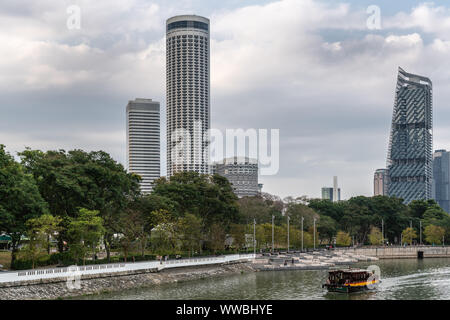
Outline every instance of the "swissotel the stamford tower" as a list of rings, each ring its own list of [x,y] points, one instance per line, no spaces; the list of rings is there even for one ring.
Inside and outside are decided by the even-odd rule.
[[[193,15],[182,15],[168,19],[166,25],[166,67],[167,125],[167,173],[169,177],[179,171],[193,171],[201,173],[209,173],[208,164],[209,160],[207,131],[210,127],[210,44],[209,19]]]
[[[404,199],[405,203],[409,203],[414,200],[432,199],[432,184],[433,174],[432,163],[433,159],[432,150],[433,145],[432,118],[432,81],[425,77],[405,72],[401,67],[399,69],[394,109],[388,154],[388,172],[389,178],[388,191],[389,195]]]

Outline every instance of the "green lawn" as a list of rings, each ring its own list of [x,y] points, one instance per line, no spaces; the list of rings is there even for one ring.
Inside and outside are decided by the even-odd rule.
[[[8,251],[0,251],[0,264],[3,265],[3,269],[9,269],[10,265],[11,257],[11,253]]]

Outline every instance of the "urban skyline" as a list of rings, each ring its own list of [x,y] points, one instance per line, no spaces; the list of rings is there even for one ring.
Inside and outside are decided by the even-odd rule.
[[[281,128],[281,172],[275,177],[262,177],[265,191],[282,196],[307,194],[312,197],[319,197],[321,187],[330,176],[338,174],[345,185],[343,199],[359,194],[373,195],[372,179],[374,170],[383,166],[392,107],[395,69],[400,65],[411,72],[428,75],[435,84],[435,149],[448,149],[450,134],[445,125],[449,116],[445,109],[448,99],[448,39],[442,22],[449,15],[447,7],[412,1],[386,6],[380,1],[383,19],[382,30],[367,30],[367,3],[352,1],[339,12],[339,4],[311,1],[268,1],[263,3],[213,5],[193,4],[175,9],[171,4],[151,3],[144,15],[141,7],[129,7],[133,21],[153,21],[146,24],[121,23],[122,31],[107,23],[116,11],[99,2],[96,8],[82,8],[83,20],[80,30],[65,30],[66,15],[53,21],[50,16],[44,21],[57,30],[57,35],[41,28],[40,33],[23,33],[13,30],[14,22],[1,32],[5,40],[34,50],[23,50],[21,58],[15,56],[13,46],[4,49],[9,58],[7,70],[13,70],[17,77],[10,77],[14,89],[4,90],[1,97],[5,106],[5,116],[1,120],[0,136],[10,152],[22,151],[25,146],[44,149],[77,148],[108,151],[116,159],[125,164],[125,149],[124,134],[123,103],[134,97],[149,97],[161,102],[161,123],[165,121],[164,59],[165,55],[165,21],[168,17],[188,12],[211,17],[211,94],[213,110],[211,116],[212,128]],[[33,9],[23,15],[24,26],[32,26],[40,20],[33,13],[42,9],[64,13],[64,8],[33,4]],[[165,131],[163,126],[161,135],[162,175],[165,175]],[[91,18],[100,7],[108,18],[94,23]],[[265,16],[273,12],[274,25],[270,28],[263,23]],[[433,24],[424,25],[419,18],[422,13],[432,17]],[[289,30],[299,31],[306,41],[296,37]],[[352,79],[367,79],[359,83],[356,91]],[[307,61],[313,68],[307,68],[298,61]],[[360,152],[355,146],[371,145]],[[283,41],[275,36],[281,33],[286,34]],[[317,18],[317,12],[323,12],[325,19]],[[47,59],[49,51],[55,53],[51,60]],[[301,12],[309,12],[308,18],[301,16]],[[59,61],[71,61],[66,67]],[[277,63],[268,57],[278,56]],[[321,71],[328,70],[326,80]],[[35,53],[36,60],[31,60],[31,52]],[[327,68],[332,60],[334,70]],[[326,26],[334,32],[323,31]],[[22,119],[20,126],[14,119]]]

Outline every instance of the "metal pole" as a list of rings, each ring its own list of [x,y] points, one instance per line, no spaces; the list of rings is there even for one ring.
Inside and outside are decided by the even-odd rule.
[[[313,229],[314,227],[314,233],[313,231],[314,235],[314,252],[316,248],[316,218],[314,218],[314,225]]]
[[[273,214],[272,216],[272,254],[274,251],[274,220],[275,216]]]
[[[256,256],[256,219],[254,219],[254,240],[253,238],[254,242],[253,240],[254,254],[254,259]]]
[[[412,230],[412,220],[410,220],[410,227]]]
[[[303,215],[301,221],[302,237],[302,252],[304,248],[304,225],[303,227],[304,222],[304,218]]]
[[[384,221],[382,218],[382,243],[384,246]]]
[[[422,245],[422,222],[421,221],[419,222],[420,228],[420,245]]]
[[[290,240],[289,235],[290,237],[289,230],[289,224],[290,218],[291,217],[287,216],[287,251],[289,254]]]

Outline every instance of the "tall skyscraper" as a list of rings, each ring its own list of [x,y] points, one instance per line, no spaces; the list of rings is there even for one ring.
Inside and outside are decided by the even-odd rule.
[[[404,199],[405,203],[420,199],[430,199],[432,195],[432,135],[432,81],[425,77],[408,73],[399,68],[391,130],[388,153],[389,195]]]
[[[210,44],[209,19],[193,15],[181,15],[168,19],[166,25],[166,68],[167,122],[167,171],[168,177],[179,171],[195,171],[201,173],[209,173],[208,165],[209,161],[208,140],[207,132],[210,127]]]
[[[377,169],[374,175],[374,196],[387,196],[388,194],[388,170],[386,169]]]
[[[232,185],[235,193],[238,197],[251,196],[255,196],[259,194],[260,190],[258,182],[258,163],[256,159],[250,159],[246,157],[232,157],[216,163],[212,165],[211,171],[222,176],[227,178]]]
[[[433,197],[440,206],[448,213],[450,213],[450,153],[445,150],[438,150],[434,152],[433,169]]]
[[[149,193],[152,189],[153,181],[160,177],[160,103],[149,99],[138,99],[129,102],[126,108],[127,124],[127,163],[128,171],[140,175],[142,179],[140,186],[143,193]]]

